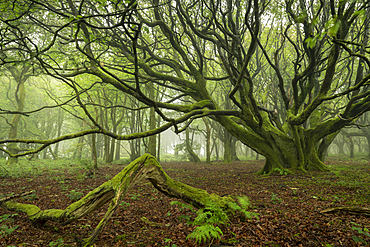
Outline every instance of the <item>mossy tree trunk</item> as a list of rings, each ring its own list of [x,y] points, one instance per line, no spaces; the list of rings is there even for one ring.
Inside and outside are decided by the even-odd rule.
[[[43,223],[48,220],[55,221],[65,224],[80,218],[98,209],[108,202],[110,202],[109,208],[89,238],[86,239],[84,246],[91,246],[98,235],[102,230],[119,205],[120,200],[124,197],[130,186],[144,179],[150,181],[156,189],[168,196],[180,199],[198,208],[204,207],[208,205],[216,205],[232,213],[235,208],[235,203],[238,203],[237,198],[227,196],[221,197],[215,194],[209,194],[204,190],[195,188],[172,179],[166,174],[154,156],[149,154],[145,154],[131,163],[113,178],[91,191],[79,201],[73,203],[64,209],[52,209],[42,210],[35,205],[29,204],[19,203],[12,201],[0,201],[0,205],[7,210],[26,213],[31,221],[37,223]]]
[[[261,173],[268,174],[277,169],[288,169],[293,172],[298,171],[318,170],[323,171],[327,170],[326,166],[319,157],[319,146],[323,139],[321,136],[325,130],[323,127],[319,132],[313,129],[306,131],[302,128],[299,128],[295,126],[286,130],[292,132],[291,136],[287,135],[283,132],[275,127],[270,125],[268,129],[261,126],[259,131],[260,135],[255,135],[245,131],[241,126],[235,123],[229,117],[219,117],[219,120],[233,136],[238,136],[241,141],[246,144],[254,150],[265,157],[266,161]]]
[[[16,112],[23,112],[24,108],[26,93],[25,86],[25,82],[32,75],[28,73],[31,67],[30,65],[23,64],[20,68],[13,66],[9,66],[8,69],[14,79],[16,83],[16,89],[14,95],[16,103]],[[14,139],[18,137],[18,128],[21,118],[21,114],[15,114],[10,123],[10,127],[8,135],[9,139]],[[6,148],[12,153],[18,153],[19,149],[16,143],[10,143]],[[7,164],[12,165],[18,161],[17,158],[9,157]]]

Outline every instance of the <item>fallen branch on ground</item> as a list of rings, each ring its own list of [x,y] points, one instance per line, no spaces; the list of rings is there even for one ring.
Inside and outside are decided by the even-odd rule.
[[[92,212],[98,209],[110,200],[110,204],[105,214],[89,238],[85,239],[85,246],[91,246],[117,208],[122,198],[133,184],[145,179],[151,182],[153,186],[161,192],[168,196],[180,199],[198,208],[202,208],[211,205],[215,205],[226,210],[227,212],[232,213],[239,210],[245,209],[245,205],[240,205],[239,209],[236,209],[235,204],[238,200],[229,196],[221,197],[215,194],[210,194],[204,190],[195,188],[172,179],[166,174],[154,156],[149,154],[145,154],[132,162],[114,177],[88,193],[87,195],[63,209],[52,209],[42,210],[35,205],[31,204],[19,203],[12,201],[6,201],[0,202],[0,206],[8,210],[13,211],[26,213],[29,219],[34,222],[42,223],[48,220],[57,221],[63,224],[67,224]]]
[[[0,198],[0,205],[5,202],[10,200],[14,200],[12,199],[23,197],[28,195],[34,193],[34,191],[28,191],[30,192],[26,192],[14,195],[9,196],[2,198]]]
[[[370,210],[369,208],[352,206],[341,206],[343,207],[339,207],[329,208],[321,211],[321,213],[329,213],[342,212],[346,212],[351,214],[360,215],[364,215],[369,217],[370,215]]]

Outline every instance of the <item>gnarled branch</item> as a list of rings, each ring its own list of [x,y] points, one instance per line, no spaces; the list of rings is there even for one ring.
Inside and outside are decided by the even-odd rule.
[[[198,208],[214,205],[218,206],[230,212],[236,211],[234,206],[237,201],[231,196],[221,197],[215,194],[210,194],[204,190],[195,188],[170,178],[164,171],[153,155],[145,154],[132,162],[114,177],[88,193],[87,195],[63,209],[53,209],[41,210],[37,205],[21,203],[10,201],[0,202],[0,206],[8,210],[26,213],[29,219],[34,222],[42,223],[48,220],[55,221],[65,224],[67,224],[92,212],[98,209],[106,203],[110,201],[110,205],[104,216],[99,223],[90,237],[86,239],[85,246],[90,246],[107,223],[110,217],[113,215],[119,204],[121,199],[126,193],[131,186],[141,180],[145,179],[150,181],[156,189],[168,196],[180,199]]]

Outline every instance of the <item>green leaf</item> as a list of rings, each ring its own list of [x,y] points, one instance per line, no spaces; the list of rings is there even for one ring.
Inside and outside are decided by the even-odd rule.
[[[337,33],[340,27],[341,23],[341,21],[340,20],[336,20],[334,24],[334,25],[331,26],[328,30],[328,34],[330,37],[334,37]]]
[[[313,49],[316,45],[316,41],[317,43],[318,36],[313,36],[315,37],[309,37],[304,41],[306,42],[308,47],[311,49]]]
[[[359,242],[366,244],[366,241],[359,237],[354,235],[355,236],[352,236],[353,241],[356,243],[361,243]]]
[[[365,9],[360,10],[356,11],[353,13],[353,16],[357,17],[358,16],[364,16],[366,12],[365,13]]]
[[[194,229],[194,231],[187,236],[186,239],[194,239],[196,243],[200,244],[203,243],[207,242],[208,240],[215,239],[221,239],[221,237],[223,234],[222,230],[219,227],[211,225],[212,224],[205,224],[207,225],[198,226],[198,227]]]
[[[296,23],[302,23],[307,19],[308,15],[306,12],[301,13],[299,16],[295,17],[297,18],[295,19]]]

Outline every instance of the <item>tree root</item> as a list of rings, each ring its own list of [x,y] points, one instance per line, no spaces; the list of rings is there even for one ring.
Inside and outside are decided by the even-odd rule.
[[[26,213],[29,219],[34,222],[42,223],[48,220],[57,221],[63,224],[67,224],[90,213],[99,208],[109,201],[111,201],[107,211],[91,235],[85,241],[84,246],[91,246],[94,241],[116,210],[122,198],[133,184],[141,180],[145,179],[150,181],[156,189],[168,196],[180,199],[198,208],[206,207],[208,205],[215,205],[224,209],[233,214],[236,208],[231,205],[237,203],[237,200],[229,196],[221,197],[215,194],[210,194],[204,190],[195,188],[172,179],[166,174],[156,159],[151,154],[145,154],[132,162],[114,177],[88,193],[88,194],[79,200],[71,204],[66,209],[52,209],[42,210],[35,205],[31,204],[19,203],[12,201],[0,201],[0,206],[8,210]]]

